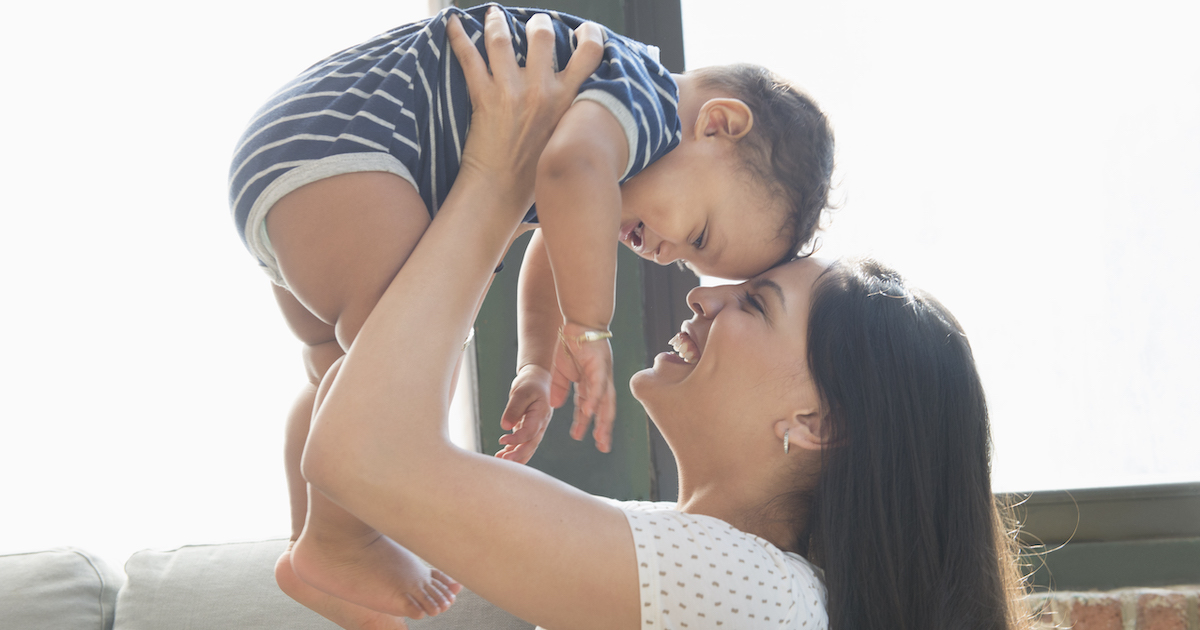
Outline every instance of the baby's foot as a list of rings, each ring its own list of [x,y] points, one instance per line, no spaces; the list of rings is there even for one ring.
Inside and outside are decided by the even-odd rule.
[[[298,602],[347,630],[407,630],[407,626],[403,619],[365,608],[325,593],[307,584],[296,575],[293,569],[291,559],[292,543],[276,563],[275,574],[277,583],[284,592]]]
[[[418,557],[381,534],[373,531],[360,536],[316,535],[307,528],[291,550],[291,566],[296,576],[315,589],[351,603],[389,615],[419,618],[436,615],[448,609],[461,589],[461,585],[440,571],[426,566]]]

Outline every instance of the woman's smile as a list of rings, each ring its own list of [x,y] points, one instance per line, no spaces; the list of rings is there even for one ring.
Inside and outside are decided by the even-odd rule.
[[[675,352],[675,355],[683,359],[683,361],[689,364],[695,364],[700,358],[702,351],[698,342],[687,332],[686,328],[687,322],[685,322],[685,329],[675,335],[669,342]]]

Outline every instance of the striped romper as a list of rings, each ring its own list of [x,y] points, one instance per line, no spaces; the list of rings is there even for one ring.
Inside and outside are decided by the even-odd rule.
[[[368,171],[389,172],[408,180],[418,191],[432,218],[445,198],[457,175],[469,125],[471,108],[464,75],[451,50],[445,28],[450,13],[458,14],[465,30],[486,60],[481,31],[487,5],[465,10],[450,8],[427,20],[399,27],[317,63],[285,86],[253,118],[235,150],[229,177],[229,196],[234,218],[244,243],[276,283],[283,284],[266,231],[265,220],[271,206],[288,193],[308,183],[341,174]],[[577,98],[591,100],[607,108],[623,126],[629,145],[629,159],[622,183],[676,146],[681,136],[677,115],[678,89],[669,72],[657,62],[656,49],[605,30],[604,60],[582,87]],[[576,46],[572,30],[584,22],[578,17],[548,11],[556,34],[556,69],[562,69]],[[505,8],[519,64],[524,65],[525,23],[537,10]],[[525,221],[537,221],[532,208]]]

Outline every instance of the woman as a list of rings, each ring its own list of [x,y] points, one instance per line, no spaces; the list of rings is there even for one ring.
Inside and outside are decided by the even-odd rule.
[[[675,341],[679,354],[660,354],[631,384],[674,451],[680,468],[680,500],[676,508],[614,502],[590,496],[522,465],[456,449],[447,438],[446,420],[457,362],[478,301],[532,197],[532,165],[546,139],[530,120],[563,112],[570,92],[546,81],[545,68],[519,71],[506,55],[504,37],[488,35],[492,76],[476,56],[463,59],[476,109],[464,167],[448,200],[362,327],[327,391],[322,390],[302,466],[311,487],[378,532],[363,539],[395,540],[505,610],[550,629],[621,628],[1014,628],[1007,554],[989,487],[986,409],[968,347],[955,322],[936,302],[906,290],[898,276],[871,264],[824,264],[809,258],[784,265],[742,285],[695,289],[688,297],[695,314]],[[349,627],[403,627],[399,619],[345,611],[318,596],[309,604]],[[828,598],[817,570],[804,555],[825,567]]]

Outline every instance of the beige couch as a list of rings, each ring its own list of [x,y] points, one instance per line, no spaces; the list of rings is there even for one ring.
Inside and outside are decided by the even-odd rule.
[[[336,626],[291,600],[276,587],[273,576],[273,565],[287,543],[284,539],[258,542],[189,546],[170,551],[140,551],[127,560],[122,573],[85,551],[69,548],[0,556],[0,629],[9,630],[234,630],[243,629],[338,630]],[[504,612],[465,590],[451,609],[435,618],[408,622],[412,630],[472,629],[531,630],[533,626]]]

